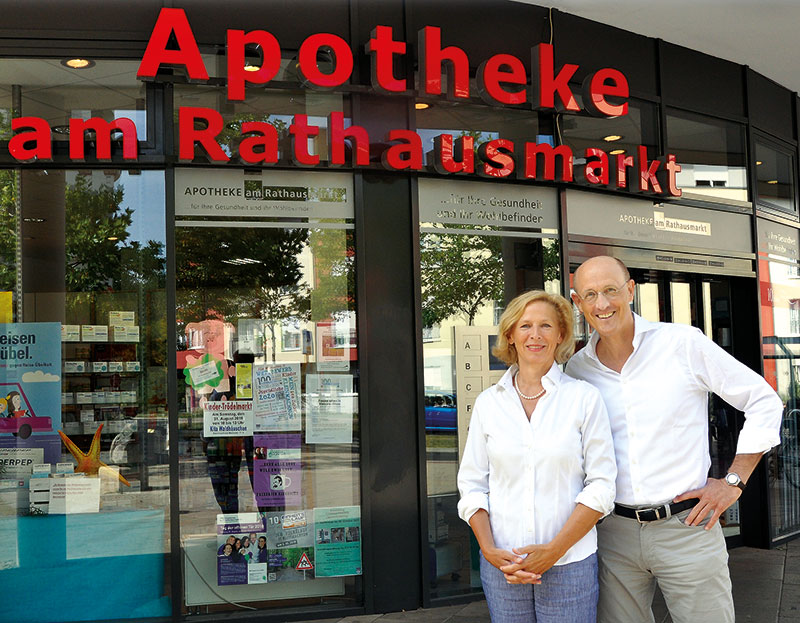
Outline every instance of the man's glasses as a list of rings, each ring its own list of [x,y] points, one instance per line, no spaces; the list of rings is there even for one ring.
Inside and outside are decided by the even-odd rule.
[[[578,295],[582,301],[588,304],[594,304],[597,300],[598,296],[601,294],[608,300],[613,300],[624,294],[627,283],[620,286],[610,286],[602,289],[599,293],[593,290],[586,291],[583,295]]]

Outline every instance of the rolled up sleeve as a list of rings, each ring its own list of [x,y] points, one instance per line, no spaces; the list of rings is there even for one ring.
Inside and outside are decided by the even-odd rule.
[[[465,522],[469,522],[469,520],[474,513],[481,509],[489,511],[489,463],[485,437],[481,424],[479,402],[475,403],[463,455],[458,473],[457,481],[460,497],[458,504],[458,514]]]
[[[783,406],[780,398],[764,378],[737,360],[698,331],[693,333],[689,345],[689,359],[697,376],[703,383],[706,389],[718,395],[734,407],[744,412],[745,422],[740,432],[737,445],[737,454],[748,454],[763,453],[780,443],[780,429]]]
[[[585,474],[583,490],[576,496],[575,501],[605,515],[612,511],[616,494],[616,485],[617,469],[608,415],[599,391],[586,383],[582,383],[588,391],[583,403],[585,412],[581,429],[583,458],[583,467]]]

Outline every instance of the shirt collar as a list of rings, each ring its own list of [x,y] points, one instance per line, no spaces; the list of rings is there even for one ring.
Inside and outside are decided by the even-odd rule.
[[[652,322],[642,317],[634,312],[632,312],[634,320],[634,329],[633,346],[635,351],[641,342],[645,333],[657,329],[658,323]],[[600,338],[599,334],[595,331],[593,331],[589,340],[585,347],[589,355],[594,359],[599,361],[596,352],[596,345]]]
[[[561,385],[563,373],[555,361],[550,369],[542,379],[542,385],[544,389],[554,389]],[[515,392],[513,381],[513,377],[517,372],[519,368],[517,364],[513,364],[504,374],[498,382],[497,385],[507,391]]]

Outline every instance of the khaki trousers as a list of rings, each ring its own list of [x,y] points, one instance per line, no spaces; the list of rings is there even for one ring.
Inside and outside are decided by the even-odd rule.
[[[702,529],[706,522],[700,526],[690,527],[683,523],[691,510],[687,510],[667,519],[640,524],[637,520],[620,517],[612,513],[598,526],[599,576],[600,593],[598,611],[598,623],[654,623],[652,604],[656,582],[661,590],[674,623],[734,623],[735,617],[728,566],[728,556],[722,529],[718,523],[709,531]]]

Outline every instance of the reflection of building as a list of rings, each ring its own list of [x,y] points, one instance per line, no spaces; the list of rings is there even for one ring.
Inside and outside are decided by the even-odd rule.
[[[457,335],[489,337],[506,300],[532,286],[569,294],[571,270],[586,257],[609,252],[627,261],[638,283],[635,308],[647,318],[692,324],[768,378],[787,405],[783,427],[794,431],[800,364],[800,241],[796,191],[798,145],[796,85],[778,85],[748,67],[652,38],[522,2],[294,1],[291,13],[275,20],[276,3],[182,3],[210,80],[186,80],[181,68],[163,66],[152,81],[135,77],[162,3],[29,2],[5,4],[0,82],[0,232],[0,290],[13,294],[5,314],[17,322],[50,321],[65,325],[63,362],[86,364],[61,371],[62,428],[85,452],[102,424],[99,459],[116,465],[132,487],[104,481],[98,515],[64,517],[11,517],[12,548],[0,555],[0,579],[10,595],[47,582],[50,600],[0,604],[0,620],[227,619],[243,604],[269,619],[354,615],[445,604],[479,595],[476,542],[455,514],[458,444],[475,394],[473,358],[456,359]],[[314,580],[297,581],[283,549],[271,544],[269,569],[284,572],[279,581],[232,587],[219,582],[211,545],[222,506],[255,513],[254,460],[298,460],[298,479],[285,465],[274,468],[301,488],[302,505],[268,509],[275,514],[351,507],[342,541],[335,521],[307,530],[319,544],[361,547],[359,563],[338,569],[316,556]],[[569,86],[582,107],[581,80],[601,67],[618,68],[630,81],[629,114],[603,117],[488,104],[474,88],[479,65],[496,53],[516,55],[529,77],[530,47],[548,42],[552,26],[556,68],[568,63],[580,66]],[[250,435],[205,435],[203,401],[250,402],[255,383],[231,382],[272,361],[296,371],[300,429],[263,431],[289,435],[300,458],[274,457]],[[797,450],[789,433],[748,485],[752,494],[724,518],[729,545],[772,547],[800,533]],[[408,53],[396,55],[393,78],[407,83],[394,94],[372,88],[370,54],[355,53],[353,75],[341,85],[318,91],[300,73],[299,49],[310,34],[326,33],[363,52],[376,25],[389,25]],[[265,28],[280,44],[274,80],[247,88],[244,99],[227,98],[226,31]],[[442,45],[460,47],[468,58],[470,99],[421,92],[417,36],[425,26],[441,27]],[[650,162],[675,154],[682,197],[637,191],[638,165],[628,165],[626,187],[586,178],[587,148],[603,151],[613,172],[642,146]],[[572,150],[574,180],[563,181],[564,158],[545,150],[528,173],[517,155],[515,173],[497,180],[502,168],[482,169],[480,144],[499,139]],[[52,130],[52,157],[13,157],[11,119],[42,118]],[[126,159],[122,130],[112,132],[110,159],[95,157],[103,132],[71,130],[70,119],[124,119],[135,121],[138,154]],[[740,415],[715,401],[708,416],[714,470],[726,469]],[[474,172],[451,174],[435,169],[436,135],[474,139]],[[203,109],[221,117],[216,158],[185,134],[211,124],[180,122],[186,109]],[[394,129],[421,145],[420,168],[404,153],[390,172],[380,158],[404,141],[386,137]],[[276,385],[269,403],[276,420],[286,411],[292,384]],[[19,486],[0,482],[0,503],[17,515]],[[334,71],[336,57],[323,48],[311,56],[322,74]],[[278,162],[244,162],[247,145],[256,154],[274,146]],[[82,326],[117,328],[101,341],[82,340]],[[425,258],[447,236],[457,256]],[[241,134],[245,123],[268,123],[273,135]],[[309,417],[328,442],[307,441]],[[70,139],[86,147],[83,159],[70,157]],[[85,69],[68,66],[71,56],[89,56]],[[246,50],[245,63],[263,61],[258,50]],[[480,373],[497,373],[483,358]],[[337,147],[345,164],[333,166]],[[18,443],[9,433],[0,445]]]

